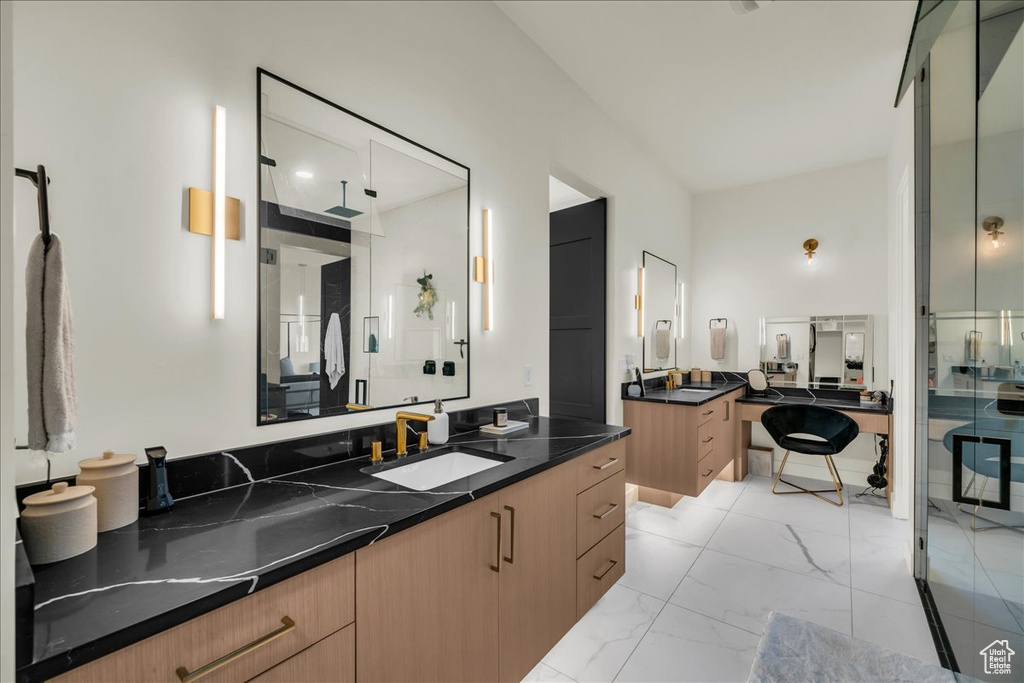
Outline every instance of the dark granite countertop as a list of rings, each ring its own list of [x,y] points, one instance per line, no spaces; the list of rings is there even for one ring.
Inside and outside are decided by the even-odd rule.
[[[501,438],[474,432],[453,436],[446,447],[459,446],[511,457],[509,462],[428,492],[415,492],[361,472],[370,464],[364,455],[288,474],[255,480],[247,467],[230,455],[245,478],[241,484],[179,499],[169,514],[142,518],[132,525],[101,534],[96,549],[68,560],[35,568],[35,654],[33,663],[17,671],[20,680],[47,679],[374,542],[630,434],[629,428],[531,416],[529,429]]]
[[[891,401],[887,396],[880,404],[863,404],[858,400],[849,400],[837,396],[838,391],[830,390],[788,389],[785,394],[773,389],[768,389],[769,396],[759,396],[747,395],[736,400],[740,403],[779,405],[814,405],[846,411],[887,414],[892,413]],[[848,391],[843,393],[858,395]]]
[[[633,397],[626,395],[622,396],[623,400],[678,404],[688,406],[700,406],[731,392],[746,386],[746,382],[736,381],[720,381],[707,383],[687,383],[677,389],[667,390],[662,387],[653,389],[649,388],[644,396]]]

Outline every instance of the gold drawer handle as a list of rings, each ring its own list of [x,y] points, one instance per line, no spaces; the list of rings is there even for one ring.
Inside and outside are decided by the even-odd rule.
[[[501,514],[491,511],[490,516],[496,519],[497,533],[496,556],[496,560],[495,564],[490,565],[490,569],[499,574],[501,570],[502,554],[502,545],[501,541],[502,529],[502,519]]]
[[[611,507],[608,510],[601,514],[595,514],[592,516],[596,519],[602,520],[619,508],[619,504],[610,503]]]
[[[707,444],[713,441],[714,437],[708,437],[708,438],[703,440],[703,443]]]
[[[714,412],[714,410],[710,410],[708,411],[704,412],[703,411],[702,416],[708,416],[713,414]]]
[[[603,465],[597,466],[599,465],[592,465],[593,469],[599,470],[603,470],[614,465],[619,462],[619,458],[610,458],[608,462]]]
[[[248,654],[292,631],[296,628],[296,624],[288,615],[281,618],[282,627],[255,640],[222,657],[203,666],[190,673],[185,667],[177,667],[176,674],[183,683],[191,683]]]
[[[502,559],[509,564],[514,564],[515,546],[516,531],[515,530],[515,522],[516,512],[514,507],[506,505],[505,504],[504,509],[510,512],[511,517],[510,526],[510,554]]]
[[[610,563],[606,569],[602,572],[598,574],[594,574],[593,578],[597,580],[602,580],[618,563],[614,560],[610,560]]]
[[[713,471],[713,469],[710,469],[702,475],[705,477],[706,477],[710,475]]]

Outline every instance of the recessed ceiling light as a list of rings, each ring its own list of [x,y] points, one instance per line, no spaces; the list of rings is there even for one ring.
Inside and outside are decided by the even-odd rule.
[[[305,179],[309,179],[313,178],[313,173],[306,171],[296,171],[295,175],[299,178]]]

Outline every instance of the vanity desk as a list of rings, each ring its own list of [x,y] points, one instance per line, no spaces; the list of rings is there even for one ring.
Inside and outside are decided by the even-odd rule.
[[[862,433],[880,435],[889,443],[892,431],[892,401],[887,395],[881,404],[861,404],[857,391],[785,388],[769,389],[767,396],[749,395],[745,374],[715,372],[711,383],[691,383],[667,390],[664,377],[647,380],[644,396],[629,396],[623,386],[623,423],[634,433],[626,446],[626,482],[638,485],[640,500],[669,508],[684,496],[697,496],[716,478],[725,481],[742,481],[748,474],[748,450],[751,445],[751,422],[760,422],[762,412],[775,405],[810,404],[837,409],[855,420]],[[892,473],[887,474],[886,500],[891,505]]]
[[[745,395],[736,400],[740,425],[740,430],[734,464],[736,480],[741,480],[747,475],[747,453],[751,443],[751,422],[760,423],[762,412],[775,405],[813,405],[835,409],[847,415],[857,423],[861,434],[872,434],[882,436],[888,448],[887,467],[889,471],[886,475],[887,484],[885,494],[887,504],[891,506],[891,497],[893,484],[892,457],[892,399],[886,394],[880,404],[864,404],[860,402],[858,392],[851,390],[829,390],[783,388],[768,390],[768,396]]]

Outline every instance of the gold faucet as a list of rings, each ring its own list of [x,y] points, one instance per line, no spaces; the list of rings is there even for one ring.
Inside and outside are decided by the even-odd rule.
[[[434,420],[433,415],[408,412],[398,412],[396,415],[396,456],[402,457],[407,455],[407,422],[410,420],[422,422],[428,422]]]

